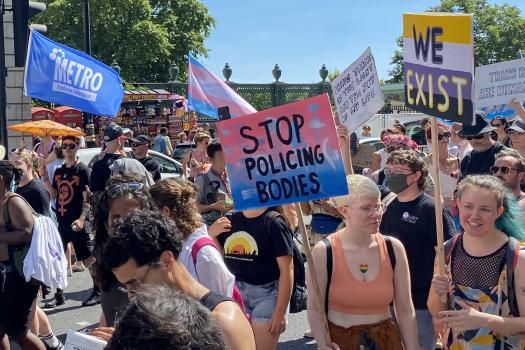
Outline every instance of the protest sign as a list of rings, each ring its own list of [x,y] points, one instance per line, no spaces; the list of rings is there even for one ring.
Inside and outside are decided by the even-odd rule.
[[[120,79],[116,71],[99,61],[84,53],[53,41],[31,29],[27,53],[24,81],[24,95],[72,107],[93,114],[112,117],[116,115],[120,107],[124,94]]]
[[[65,350],[103,350],[106,346],[108,344],[104,341],[84,333],[75,331],[70,329],[68,331],[65,346]]]
[[[263,111],[243,117],[226,120],[218,123],[218,132],[223,148],[235,209],[240,210],[266,207],[343,195],[348,193],[344,168],[337,134],[328,96],[325,94]]]
[[[351,133],[358,127],[369,119],[384,106],[384,101],[380,87],[375,64],[375,60],[369,47],[363,54],[337,77],[333,80],[331,84],[336,105],[341,123],[347,126]]]
[[[431,13],[421,14],[403,14],[403,38],[405,103],[408,107],[426,114],[470,125],[474,123],[473,106],[473,72],[474,68],[473,53],[473,16],[469,14]]]
[[[477,67],[475,71],[475,108],[479,109],[505,105],[514,97],[519,101],[525,101],[525,59],[518,59],[509,61],[503,62]]]

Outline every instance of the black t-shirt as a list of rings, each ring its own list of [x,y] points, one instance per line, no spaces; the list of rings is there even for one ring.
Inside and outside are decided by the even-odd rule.
[[[494,165],[495,161],[495,155],[502,150],[507,148],[497,141],[491,148],[483,152],[478,152],[473,150],[466,155],[461,162],[461,176],[466,177],[467,175],[482,174],[490,174],[490,167]]]
[[[292,234],[291,230],[283,217],[279,216],[272,220],[267,216],[266,212],[257,218],[246,218],[242,212],[234,212],[231,218],[232,227],[230,232],[222,234],[218,237],[220,243],[224,248],[224,259],[228,269],[235,275],[236,280],[256,285],[266,284],[279,279],[280,273],[276,258],[282,256],[292,256]]]
[[[111,171],[109,168],[113,163],[117,159],[122,158],[122,155],[113,153],[107,154],[101,159],[95,162],[92,168],[91,174],[90,185],[91,191],[96,192],[101,192],[105,190],[106,184],[109,179],[111,175]]]
[[[433,270],[435,255],[435,247],[437,244],[434,199],[426,194],[422,194],[411,202],[400,202],[397,198],[392,201],[383,215],[380,229],[380,233],[398,238],[403,244],[407,254],[410,271],[412,297],[415,309],[427,309],[427,300],[433,274]],[[443,221],[444,241],[448,240],[454,232],[454,227],[452,219],[448,211],[443,210]]]
[[[82,211],[84,198],[83,197],[83,193],[86,189],[84,188],[89,185],[90,172],[88,167],[82,163],[78,162],[77,164],[71,167],[66,167],[66,164],[56,169],[53,181],[53,188],[57,191],[56,208],[57,222],[58,220],[59,225],[69,225],[80,217]]]
[[[156,160],[149,156],[146,157],[141,159],[137,159],[151,174],[155,182],[161,179],[160,165]]]
[[[45,216],[49,216],[50,200],[50,196],[48,192],[40,181],[33,179],[26,185],[17,187],[15,192],[24,198],[31,206],[35,211],[37,213]]]

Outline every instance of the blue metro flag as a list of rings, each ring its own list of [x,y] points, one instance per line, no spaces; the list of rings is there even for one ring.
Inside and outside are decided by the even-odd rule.
[[[117,114],[123,99],[124,93],[119,76],[116,71],[99,61],[84,53],[53,41],[31,29],[27,53],[24,81],[24,94],[31,97],[72,107],[87,112],[98,115],[113,117]]]
[[[189,81],[188,94],[189,106],[192,110],[214,118],[219,120],[218,109],[222,107],[228,107],[230,115],[233,118],[258,112],[254,108],[225,83],[198,61],[189,52]]]

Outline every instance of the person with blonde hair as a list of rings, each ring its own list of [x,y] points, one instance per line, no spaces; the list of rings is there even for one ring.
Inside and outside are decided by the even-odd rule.
[[[419,349],[415,312],[411,299],[410,278],[407,259],[403,246],[397,239],[383,236],[379,231],[383,208],[378,187],[373,181],[363,175],[348,175],[347,180],[350,195],[336,197],[335,202],[346,223],[346,227],[336,232],[317,244],[313,250],[313,260],[316,265],[316,276],[320,286],[321,298],[324,309],[320,309],[314,298],[308,298],[308,320],[315,338],[321,349],[359,350],[362,345],[375,349],[407,350]],[[323,311],[327,316],[331,340],[335,344],[326,344],[323,334],[323,328],[320,315]],[[393,301],[397,325],[393,322],[389,306]],[[307,273],[307,285],[309,290],[313,290],[312,281]]]
[[[182,159],[183,171],[183,176],[186,176],[187,172],[188,166],[190,171],[188,178],[189,181],[194,182],[195,178],[200,174],[204,173],[209,170],[211,161],[207,153],[207,147],[211,140],[211,137],[207,134],[203,133],[199,133],[195,135],[194,139],[196,146],[196,148],[185,154],[184,158]]]
[[[488,350],[497,349],[516,350],[525,348],[525,278],[525,249],[520,242],[525,240],[525,231],[519,219],[519,211],[511,192],[496,177],[485,175],[467,176],[458,186],[458,203],[460,220],[464,232],[445,243],[445,252],[448,269],[447,276],[438,276],[437,263],[428,300],[428,308],[444,328],[444,344],[447,349],[473,349]],[[448,295],[447,302],[442,301],[439,295]]]

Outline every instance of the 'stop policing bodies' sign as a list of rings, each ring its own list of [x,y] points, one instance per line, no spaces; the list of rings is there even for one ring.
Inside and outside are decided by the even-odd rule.
[[[28,96],[76,108],[82,111],[105,116],[116,116],[125,95],[117,72],[108,66],[84,53],[53,41],[31,29],[26,62],[24,84],[24,93]]]
[[[431,115],[436,116],[470,125],[474,122],[473,107],[473,72],[474,68],[473,53],[473,16],[469,14],[431,13],[422,14],[403,14],[403,41],[405,96],[405,104],[412,109]]]
[[[384,103],[383,97],[381,92],[374,59],[370,48],[367,48],[363,54],[337,77],[333,80],[331,84],[336,104],[339,114],[339,119],[351,132],[369,119],[378,111],[383,107]]]
[[[225,157],[235,210],[241,210],[266,207],[343,195],[349,193],[337,135],[328,95],[325,94],[253,114],[220,122],[217,127]]]

